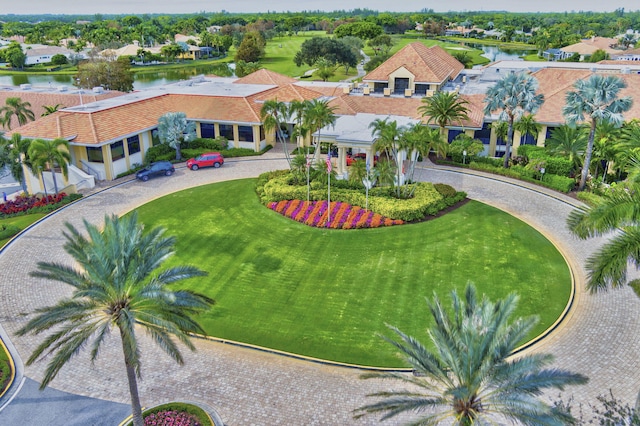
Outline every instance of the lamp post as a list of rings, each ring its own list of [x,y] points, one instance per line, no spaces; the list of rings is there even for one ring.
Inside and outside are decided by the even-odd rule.
[[[543,166],[540,170],[541,176],[540,180],[542,181],[546,170],[545,169]]]
[[[467,152],[466,150],[463,150],[463,165],[466,164],[466,160]]]

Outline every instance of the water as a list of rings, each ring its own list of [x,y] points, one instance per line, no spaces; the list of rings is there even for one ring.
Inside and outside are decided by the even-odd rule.
[[[529,50],[509,49],[505,49],[498,46],[486,45],[470,43],[462,43],[462,44],[472,48],[478,49],[485,52],[481,55],[487,58],[493,62],[503,60],[521,60],[523,56],[536,52],[535,48]]]
[[[233,72],[228,63],[221,64],[205,65],[193,67],[188,67],[176,69],[168,69],[165,71],[157,71],[134,74],[134,90],[142,89],[188,79],[195,76],[204,74],[205,75],[213,74],[224,77],[232,76]],[[30,84],[34,86],[45,86],[49,85],[54,87],[64,85],[71,86],[75,84],[74,75],[32,74],[30,75],[19,73],[10,75],[0,75],[0,85],[5,85],[18,86],[21,84]]]

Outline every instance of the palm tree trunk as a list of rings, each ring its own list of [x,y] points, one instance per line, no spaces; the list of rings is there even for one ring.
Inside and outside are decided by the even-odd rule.
[[[596,121],[592,119],[588,143],[587,148],[585,154],[585,158],[581,175],[578,191],[582,191],[585,188],[589,170],[590,164],[592,157],[594,142],[596,126]]]
[[[133,426],[143,426],[144,422],[143,421],[141,406],[139,397],[135,367],[130,363],[125,351],[125,362],[130,393],[131,399]]]
[[[49,196],[48,195],[47,191],[46,182],[44,178],[44,174],[45,173],[41,172],[41,175],[45,197]]]
[[[508,165],[510,157],[510,152],[511,144],[513,136],[513,117],[510,117],[506,143],[506,147],[503,166],[504,168],[508,168]]]

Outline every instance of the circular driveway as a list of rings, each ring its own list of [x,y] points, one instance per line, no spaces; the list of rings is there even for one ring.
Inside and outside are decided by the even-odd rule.
[[[370,392],[397,387],[394,383],[360,379],[358,370],[323,365],[225,344],[196,340],[197,352],[182,348],[186,365],[178,366],[142,334],[142,379],[139,384],[142,404],[148,406],[172,400],[189,400],[200,401],[215,407],[227,425],[274,424],[298,425],[379,424],[377,415],[354,421],[351,412],[363,404],[373,402],[364,396]],[[632,403],[640,387],[640,366],[638,338],[640,334],[640,301],[629,288],[591,296],[584,292],[584,259],[602,243],[597,239],[584,241],[574,238],[565,227],[566,217],[573,208],[570,199],[557,194],[553,196],[478,174],[463,174],[442,168],[428,167],[419,170],[418,179],[447,183],[468,193],[469,197],[505,210],[527,222],[551,239],[565,256],[574,271],[578,286],[573,308],[563,323],[549,336],[529,350],[549,352],[556,356],[556,366],[585,374],[591,378],[588,385],[568,388],[562,396],[574,395],[574,404],[596,403],[595,397],[612,389],[617,397]],[[83,219],[101,225],[105,214],[123,214],[151,200],[179,190],[212,182],[256,176],[265,171],[286,168],[286,163],[273,151],[258,159],[227,161],[222,168],[192,172],[182,167],[171,178],[157,178],[145,183],[131,182],[98,193],[55,214],[33,228],[11,244],[0,256],[0,269],[4,273],[0,286],[1,308],[0,321],[22,358],[26,359],[43,337],[16,337],[13,333],[27,321],[25,315],[38,307],[50,305],[71,293],[66,285],[32,278],[28,274],[42,260],[69,263],[69,258],[63,250],[62,226],[67,221],[81,228]],[[114,334],[93,366],[84,352],[61,370],[51,387],[72,393],[123,403],[129,403],[128,386],[118,336]],[[25,376],[40,381],[47,362],[39,362],[24,369]]]

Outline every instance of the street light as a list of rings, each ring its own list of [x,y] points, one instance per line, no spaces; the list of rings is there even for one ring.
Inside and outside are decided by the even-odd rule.
[[[540,170],[541,175],[541,179],[540,180],[542,181],[546,170],[545,169],[543,166]]]
[[[463,164],[466,164],[466,160],[467,152],[466,150],[463,150]]]

